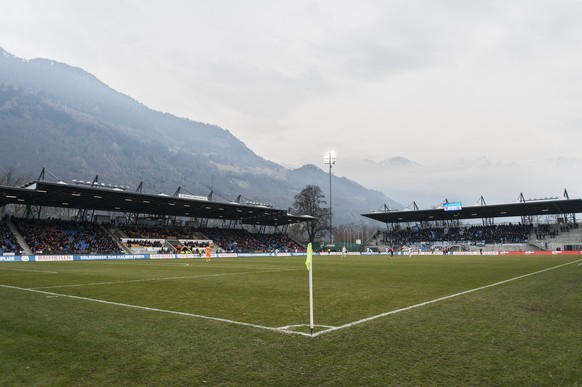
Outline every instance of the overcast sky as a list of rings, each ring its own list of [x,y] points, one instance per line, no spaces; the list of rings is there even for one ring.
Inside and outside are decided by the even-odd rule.
[[[445,187],[470,185],[471,190],[457,196],[477,199],[480,194],[494,196],[505,188],[507,201],[515,199],[520,189],[543,195],[561,194],[565,187],[581,198],[582,188],[577,167],[575,180],[568,169],[579,160],[582,137],[582,0],[499,0],[477,1],[450,0],[306,1],[89,0],[0,0],[0,46],[14,55],[28,59],[42,57],[83,68],[113,88],[136,99],[151,108],[195,120],[215,124],[229,130],[260,156],[286,166],[295,167],[310,163],[323,167],[323,153],[335,149],[338,159],[334,172],[385,192],[403,203],[428,192],[427,182],[437,196],[456,195]],[[399,176],[394,172],[390,178],[364,175],[361,159],[378,162],[399,155],[422,165],[426,174]],[[561,157],[556,170],[539,170],[539,160]],[[406,186],[405,192],[390,191],[396,177]],[[531,174],[516,180],[510,177],[516,172]],[[475,160],[487,170],[472,170]],[[495,171],[501,164],[504,174]]]

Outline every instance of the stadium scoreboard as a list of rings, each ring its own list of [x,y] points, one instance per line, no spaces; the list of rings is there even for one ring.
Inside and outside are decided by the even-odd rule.
[[[460,202],[451,202],[447,203],[444,203],[443,206],[444,211],[461,211],[462,209],[462,203]]]

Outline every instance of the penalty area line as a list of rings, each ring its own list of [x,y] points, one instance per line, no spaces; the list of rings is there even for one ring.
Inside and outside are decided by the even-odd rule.
[[[578,260],[566,263],[544,269],[534,272],[515,277],[487,285],[453,294],[417,304],[369,317],[336,327],[314,333],[313,336],[314,337],[327,333],[347,328],[374,320],[380,318],[421,307],[438,302],[446,300],[467,294],[493,287],[531,276],[573,264],[582,262],[582,260]]]

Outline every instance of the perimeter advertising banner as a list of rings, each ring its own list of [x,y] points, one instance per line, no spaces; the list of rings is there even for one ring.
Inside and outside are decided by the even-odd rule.
[[[32,255],[28,256],[10,255],[0,255],[0,263],[5,262],[44,262],[67,261],[86,261],[109,260],[146,260],[169,259],[178,259],[191,258],[200,259],[205,258],[195,254],[130,254],[126,255]],[[489,251],[481,253],[477,252],[449,252],[449,255],[582,255],[582,251],[578,250],[572,251]],[[213,254],[213,257],[220,258],[262,257],[268,256],[272,257],[302,256],[306,253],[264,254],[245,254],[221,253],[219,254]],[[381,255],[377,252],[365,253],[351,253],[348,255]],[[422,256],[431,255],[443,255],[439,253],[432,254],[428,252],[422,252]],[[394,255],[408,255],[408,252],[394,252]],[[418,256],[418,252],[412,252],[412,256]],[[342,253],[334,253],[330,254],[339,256]]]

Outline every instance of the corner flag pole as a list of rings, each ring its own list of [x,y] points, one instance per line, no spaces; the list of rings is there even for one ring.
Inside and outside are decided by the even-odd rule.
[[[312,267],[312,262],[310,262],[309,277],[309,289],[310,309],[310,330],[311,336],[313,336],[314,328],[314,320],[313,293],[313,289],[312,272],[313,274]]]
[[[310,330],[311,336],[313,336],[314,328],[314,324],[313,301],[313,288],[312,265],[312,245],[310,242],[307,247],[307,252],[306,265],[309,272],[309,291],[310,313]]]

